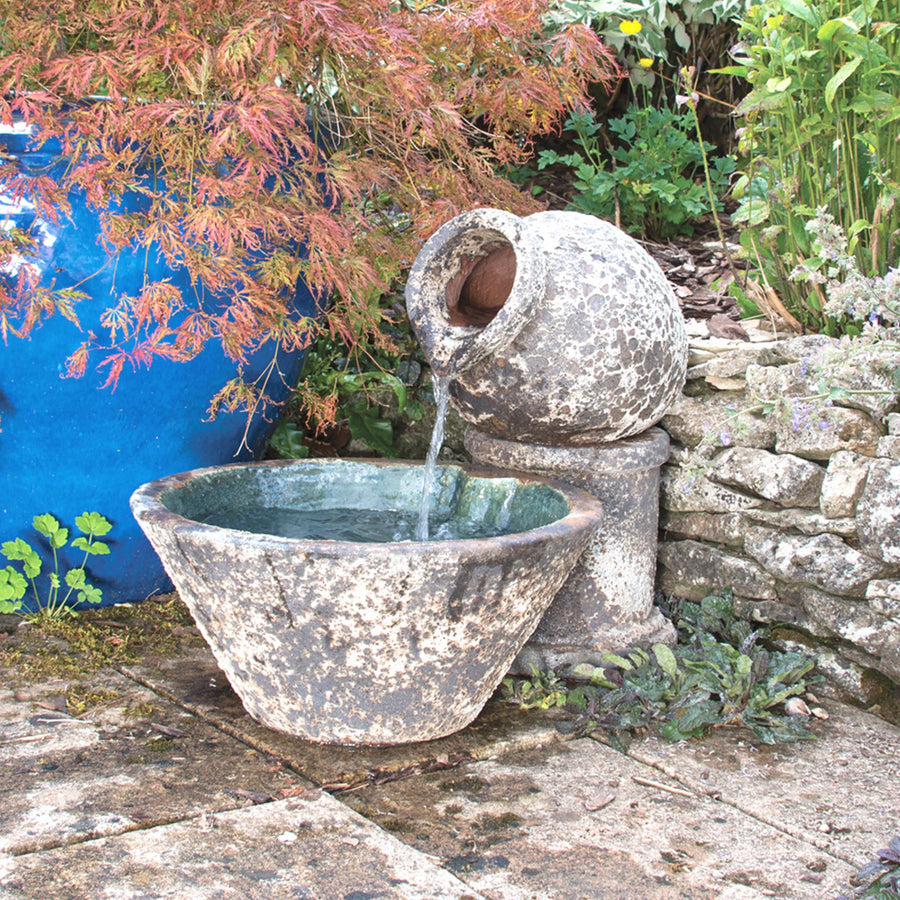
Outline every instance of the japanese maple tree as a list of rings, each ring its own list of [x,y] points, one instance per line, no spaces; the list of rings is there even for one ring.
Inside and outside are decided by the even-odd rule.
[[[100,0],[60,0],[53,4],[0,0],[0,119],[36,125],[38,140],[57,139],[71,161],[60,179],[25,175],[0,156],[0,194],[29,198],[41,218],[66,217],[70,193],[81,190],[102,219],[102,238],[112,256],[122,247],[148,246],[191,274],[198,289],[189,297],[167,282],[148,281],[114,300],[102,318],[104,334],[73,337],[70,376],[97,365],[114,384],[123,365],[149,365],[156,356],[185,361],[215,340],[238,362],[268,339],[293,348],[310,339],[310,322],[290,317],[290,298],[299,277],[328,305],[323,326],[351,341],[376,330],[381,313],[378,299],[433,230],[456,213],[481,204],[528,212],[535,203],[496,172],[527,157],[534,137],[557,127],[565,111],[584,104],[587,86],[618,76],[612,56],[590,30],[577,24],[547,38],[540,27],[549,0]],[[0,331],[4,340],[27,335],[46,315],[61,314],[78,323],[80,288],[41,288],[29,266],[19,266],[16,277],[0,281]],[[0,266],[27,255],[33,236],[8,228],[0,231]],[[216,400],[230,407],[253,400],[249,387],[235,380]],[[141,212],[122,212],[115,201],[127,191],[145,197]],[[216,302],[197,303],[200,294]]]

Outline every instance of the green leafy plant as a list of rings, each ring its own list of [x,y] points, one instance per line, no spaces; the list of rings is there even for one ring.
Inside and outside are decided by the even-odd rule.
[[[851,883],[858,886],[852,897],[842,896],[836,900],[897,900],[900,896],[900,837],[893,837],[890,841],[888,847],[877,851],[876,859],[862,867],[851,880]]]
[[[530,679],[505,678],[502,689],[504,697],[527,708],[560,706],[576,713],[574,727],[585,733],[601,728],[617,746],[624,746],[634,732],[653,726],[664,739],[675,741],[699,737],[718,726],[747,726],[762,743],[789,742],[811,737],[805,715],[789,715],[778,710],[787,700],[804,692],[813,679],[808,677],[815,661],[799,653],[767,650],[758,643],[763,632],[753,630],[748,622],[734,617],[730,595],[711,595],[698,604],[682,600],[677,612],[679,640],[674,649],[660,643],[647,650],[640,648],[604,655],[605,666],[576,665],[565,683],[557,673],[533,672]]]
[[[420,350],[404,317],[394,316],[386,320],[379,332],[379,347],[370,341],[351,348],[342,341],[322,334],[308,351],[297,388],[298,400],[278,424],[270,442],[280,456],[287,458],[304,458],[309,455],[309,441],[336,425],[346,424],[352,438],[363,441],[372,449],[385,456],[394,456],[394,429],[391,419],[385,415],[386,393],[393,399],[393,407],[413,422],[423,416],[424,408],[420,383],[423,368]]]
[[[125,366],[141,368],[160,358],[180,361],[192,358],[209,342],[218,342],[238,363],[268,339],[288,348],[306,345],[313,325],[289,316],[294,287],[301,276],[328,308],[326,330],[352,343],[377,328],[383,316],[382,298],[392,279],[412,261],[423,238],[453,215],[478,204],[533,211],[533,201],[496,173],[496,166],[527,160],[534,136],[549,132],[594,81],[607,82],[617,70],[612,55],[589,28],[575,24],[546,37],[540,28],[547,0],[373,0],[364,4],[350,0],[197,0],[127,3],[68,0],[49,5],[16,0],[0,0],[0,121],[37,127],[36,141],[59,140],[68,164],[58,180],[24,173],[6,159],[0,166],[0,189],[33,203],[36,223],[65,218],[72,195],[82,191],[99,214],[110,267],[124,248],[160,257],[191,275],[191,289],[183,293],[167,280],[139,284],[112,297],[101,327],[86,335],[76,327],[87,285],[41,287],[27,261],[40,233],[0,230],[0,269],[16,264],[17,277],[0,284],[0,336],[39,334],[38,323],[53,313],[73,321],[73,344],[66,374],[76,376],[97,367],[113,386]],[[237,379],[224,386],[210,408],[231,410],[263,403],[263,389]],[[144,198],[141,212],[122,212],[117,200],[130,191]]]
[[[86,512],[75,518],[75,525],[82,534],[71,539],[71,547],[85,554],[80,565],[68,568],[63,574],[60,569],[59,551],[69,545],[70,530],[49,514],[34,516],[33,528],[47,540],[53,559],[53,571],[43,572],[43,562],[37,551],[22,538],[4,542],[0,547],[0,553],[11,563],[21,563],[21,570],[10,564],[0,570],[0,613],[19,613],[30,582],[38,615],[53,618],[74,613],[68,603],[74,593],[74,602],[96,604],[102,600],[102,591],[87,581],[86,563],[90,556],[110,554],[109,544],[97,539],[106,535],[112,527],[109,521],[97,512]],[[46,588],[42,590],[38,583],[43,574],[47,581]]]
[[[615,220],[630,232],[649,232],[658,237],[691,232],[693,221],[711,210],[704,169],[708,162],[703,153],[714,150],[711,144],[699,144],[691,112],[631,104],[623,117],[599,123],[588,113],[573,113],[563,127],[573,134],[577,150],[567,155],[544,149],[539,155],[538,168],[543,169],[552,164],[563,164],[574,169],[576,194],[569,208]],[[714,190],[722,195],[728,188],[728,177],[734,168],[734,160],[727,155],[709,159],[709,179]],[[605,153],[603,142],[606,127],[613,137],[613,143]]]
[[[547,16],[551,27],[576,22],[587,24],[596,30],[605,44],[614,49],[630,71],[632,83],[650,88],[656,81],[656,70],[669,69],[675,73],[686,65],[696,65],[699,60],[705,61],[707,69],[727,62],[725,51],[734,41],[737,29],[735,21],[747,8],[749,0],[616,0],[556,0]],[[727,80],[717,78],[715,91],[706,85],[707,92],[717,96],[723,93]]]
[[[825,295],[817,280],[793,277],[798,266],[808,271],[828,263],[817,258],[806,223],[823,210],[845,233],[862,275],[884,275],[896,257],[900,216],[898,172],[900,168],[900,8],[895,0],[865,0],[855,5],[836,0],[815,4],[802,0],[785,3],[766,2],[750,8],[741,24],[742,42],[733,50],[737,64],[720,70],[746,79],[751,89],[739,105],[743,173],[734,190],[741,203],[734,219],[741,227],[741,243],[763,289],[755,295],[761,306],[770,305],[799,328],[840,334],[844,323],[825,311]]]

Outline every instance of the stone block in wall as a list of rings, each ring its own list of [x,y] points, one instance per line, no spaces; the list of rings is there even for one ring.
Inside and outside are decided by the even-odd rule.
[[[663,534],[668,540],[691,539],[722,545],[742,546],[746,524],[741,513],[671,512],[661,509],[660,526]]]
[[[900,395],[894,382],[894,373],[900,366],[900,352],[894,342],[886,342],[864,345],[851,350],[841,342],[836,342],[833,346],[824,350],[820,355],[827,377],[829,387],[844,388],[848,393],[835,399],[836,403],[861,410],[880,422],[897,404]]]
[[[857,523],[860,545],[867,554],[892,564],[900,564],[900,463],[878,458],[871,463],[864,489],[857,506]]]
[[[887,435],[879,439],[876,454],[877,457],[890,459],[896,461],[900,461],[900,435]]]
[[[802,509],[787,509],[775,510],[755,509],[745,511],[744,517],[757,524],[761,524],[783,531],[796,531],[806,535],[814,535],[830,533],[845,537],[856,537],[856,518],[848,517],[829,519],[818,513]]]
[[[833,454],[829,460],[820,493],[819,504],[822,514],[828,518],[839,518],[855,515],[857,503],[863,491],[872,458],[842,449]]]
[[[687,372],[687,380],[702,378],[739,379],[743,381],[747,369],[750,365],[769,366],[776,366],[789,361],[781,352],[779,343],[772,342],[764,345],[744,345],[714,357],[697,365],[691,366]]]
[[[900,413],[890,413],[885,417],[885,421],[888,431],[888,435],[894,435],[892,436],[900,435]]]
[[[789,585],[803,584],[815,586],[828,593],[846,597],[864,597],[867,582],[884,574],[886,569],[883,563],[862,554],[848,545],[838,536],[830,534],[812,536],[788,535],[763,527],[748,529],[744,543],[744,551],[768,572]]]
[[[817,464],[790,454],[775,454],[761,449],[742,447],[731,447],[714,456],[708,471],[709,477],[714,481],[752,493],[783,506],[813,507],[818,505],[820,488],[826,471]]]
[[[780,453],[790,453],[808,459],[825,461],[840,450],[847,450],[871,457],[876,455],[879,441],[882,436],[882,430],[871,418],[861,411],[834,406],[830,407],[810,406],[801,402],[792,404],[790,400],[778,400],[779,405],[773,417],[775,422],[776,440],[775,449]]]
[[[672,440],[686,447],[695,447],[705,440],[713,439],[720,443],[729,444],[738,441],[742,446],[772,448],[775,444],[775,426],[771,418],[757,413],[741,412],[752,405],[743,394],[721,392],[701,397],[680,396],[669,410],[659,425],[670,435]]]
[[[871,608],[880,615],[890,618],[895,618],[900,622],[900,581],[875,579],[867,584],[866,598]]]
[[[777,598],[774,579],[754,562],[729,554],[698,541],[685,540],[681,541],[664,541],[659,544],[658,551],[659,570],[658,585],[664,592],[697,601],[714,592],[731,589],[743,596],[751,598],[773,600]]]
[[[685,471],[667,464],[661,471],[661,506],[670,512],[694,512],[727,513],[760,506],[764,502],[759,498],[748,496],[716,483],[697,473]]]

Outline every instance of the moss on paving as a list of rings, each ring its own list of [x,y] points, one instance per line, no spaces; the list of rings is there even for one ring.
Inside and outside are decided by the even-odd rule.
[[[0,669],[7,686],[14,687],[55,677],[75,681],[84,679],[101,669],[129,665],[146,656],[158,654],[175,656],[188,646],[204,645],[187,609],[174,593],[132,604],[83,611],[72,617],[34,619],[0,641]],[[91,692],[81,684],[78,688],[85,696]],[[95,703],[105,700],[94,697]]]

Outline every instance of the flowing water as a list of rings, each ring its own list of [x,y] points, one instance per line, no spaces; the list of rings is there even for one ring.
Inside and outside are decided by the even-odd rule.
[[[433,384],[436,407],[436,420],[423,472],[423,485],[418,522],[414,538],[419,541],[429,541],[429,515],[438,455],[443,443],[444,429],[448,408],[450,375],[439,375],[435,374]]]

